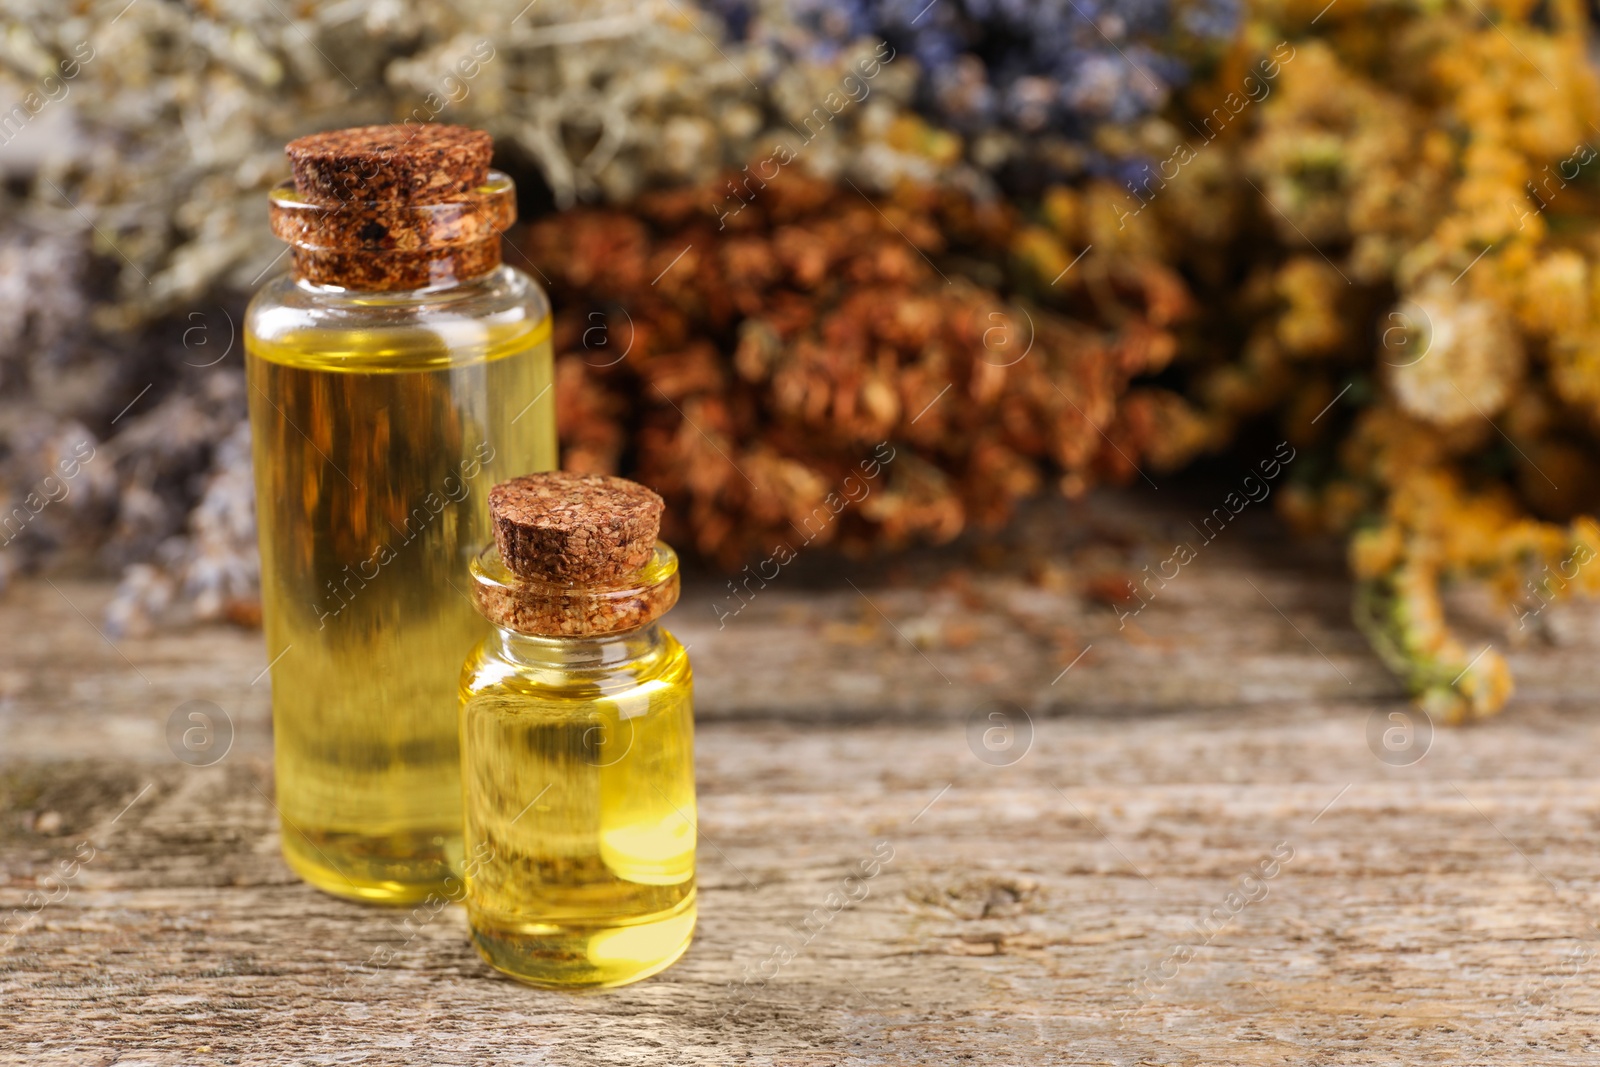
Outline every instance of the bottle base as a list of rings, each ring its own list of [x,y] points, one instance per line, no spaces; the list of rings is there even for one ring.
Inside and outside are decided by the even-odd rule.
[[[464,889],[450,855],[460,851],[460,838],[438,834],[416,833],[375,836],[347,834],[307,834],[282,823],[282,851],[289,868],[313,887],[337,897],[369,903],[408,905],[434,898],[459,899]]]
[[[545,988],[610,988],[655,976],[678,960],[691,944],[697,915],[694,893],[671,909],[628,923],[587,924],[573,923],[493,923],[469,911],[473,946],[490,966],[525,984]]]

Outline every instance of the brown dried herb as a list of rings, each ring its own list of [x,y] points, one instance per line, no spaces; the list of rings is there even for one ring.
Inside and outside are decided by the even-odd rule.
[[[1169,331],[1137,316],[1110,330],[1012,301],[944,266],[952,236],[1001,248],[1012,226],[1006,213],[941,191],[905,187],[892,198],[873,202],[851,187],[786,172],[770,181],[695,187],[643,197],[627,210],[579,209],[547,218],[530,228],[526,251],[554,288],[563,464],[572,469],[627,474],[659,490],[669,501],[668,535],[731,565],[781,546],[832,543],[848,549],[952,538],[970,523],[994,526],[1051,478],[1074,496],[1098,480],[1128,481],[1146,464],[1165,468],[1188,458],[1207,438],[1183,401],[1159,390],[1129,390],[1133,378],[1162,368],[1176,347]]]

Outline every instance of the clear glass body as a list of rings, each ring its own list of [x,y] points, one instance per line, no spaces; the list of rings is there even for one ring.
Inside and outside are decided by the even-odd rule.
[[[466,839],[465,898],[474,945],[492,966],[524,982],[551,987],[614,986],[644,978],[669,966],[688,948],[696,921],[695,850],[697,829],[692,746],[692,677],[682,644],[655,623],[626,632],[600,637],[533,637],[496,627],[469,657],[461,677],[461,737]]]
[[[470,559],[490,537],[485,494],[497,480],[557,465],[549,304],[536,282],[505,266],[477,278],[420,290],[362,293],[280,277],[260,290],[247,313],[245,335],[266,637],[272,684],[277,804],[287,862],[308,882],[335,895],[405,904],[442,891],[462,860],[456,684],[462,659],[488,629],[464,593],[461,578]]]

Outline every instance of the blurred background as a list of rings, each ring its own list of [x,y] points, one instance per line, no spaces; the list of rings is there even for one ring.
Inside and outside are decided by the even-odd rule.
[[[884,561],[909,548],[998,532],[1034,500],[1081,499],[1098,485],[1198,487],[1177,544],[1123,570],[1060,575],[1039,559],[1018,563],[1031,581],[1076,592],[1119,618],[1137,612],[1246,509],[1304,537],[1336,539],[1352,580],[1352,612],[1375,652],[1429,713],[1450,721],[1493,714],[1512,690],[1505,658],[1452,630],[1440,591],[1469,584],[1494,602],[1494,628],[1514,642],[1541,632],[1547,602],[1600,586],[1600,441],[1600,113],[1590,5],[1579,0],[837,0],[492,0],[16,2],[0,20],[0,588],[34,573],[112,578],[118,590],[97,622],[109,635],[158,633],[203,622],[260,623],[240,326],[250,292],[287,262],[267,228],[266,192],[287,174],[283,143],[308,132],[355,124],[447,122],[489,129],[522,201],[505,259],[541,279],[554,298],[563,465],[638,477],[667,496],[671,541],[732,580],[769,570],[803,527],[808,548]]]

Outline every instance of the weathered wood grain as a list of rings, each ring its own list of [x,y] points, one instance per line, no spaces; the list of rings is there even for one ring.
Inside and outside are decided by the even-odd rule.
[[[805,570],[782,576],[718,630],[712,580],[691,583],[675,616],[698,671],[701,922],[691,953],[658,979],[602,995],[566,996],[525,989],[488,971],[467,945],[459,909],[413,915],[341,902],[300,885],[278,859],[270,764],[266,656],[258,634],[220,629],[106,643],[91,626],[110,591],[103,584],[26,581],[0,603],[0,1062],[112,1064],[304,1063],[799,1064],[1593,1064],[1600,1014],[1596,830],[1600,820],[1593,608],[1549,608],[1560,645],[1531,644],[1512,653],[1523,694],[1498,721],[1436,734],[1426,758],[1407,768],[1382,764],[1368,747],[1368,723],[1407,708],[1347,622],[1347,589],[1328,554],[1283,546],[1268,525],[1217,542],[1127,628],[1078,593],[1088,576],[1143,566],[1175,517],[1113,495],[1085,512],[1037,513],[1002,547],[929,554],[885,575],[866,565],[843,572],[860,590]],[[214,700],[233,720],[234,746],[214,767],[179,764],[164,741],[167,716],[189,699]],[[1009,767],[981,762],[968,739],[968,714],[999,697],[1033,730],[1031,749]],[[876,850],[889,858],[857,903],[832,911],[844,876]],[[26,896],[85,846],[95,854],[35,913]],[[1278,850],[1276,876],[1242,883]],[[388,967],[362,967],[378,947],[395,952]]]

